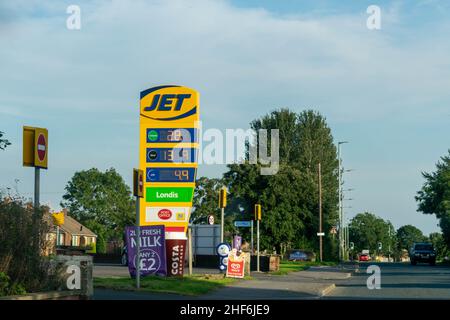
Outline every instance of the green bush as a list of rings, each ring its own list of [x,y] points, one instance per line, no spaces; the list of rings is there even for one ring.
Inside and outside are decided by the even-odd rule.
[[[24,287],[20,284],[15,283],[11,283],[9,276],[2,272],[0,272],[0,296],[17,295],[21,295],[26,294],[26,291]]]
[[[2,199],[0,194],[0,273],[3,273],[2,280],[2,286],[3,290],[7,290],[8,294],[27,291],[32,292],[50,290],[55,286],[56,280],[51,272],[54,268],[51,259],[44,256],[48,243],[46,240],[46,236],[50,230],[50,226],[46,219],[43,208],[39,208],[35,213],[34,207],[20,199],[14,199],[8,198]]]

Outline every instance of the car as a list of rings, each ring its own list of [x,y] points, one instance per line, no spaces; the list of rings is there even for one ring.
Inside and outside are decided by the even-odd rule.
[[[360,254],[359,257],[359,261],[368,261],[370,260],[370,256],[367,254]]]
[[[419,262],[423,262],[428,263],[431,265],[435,265],[436,261],[436,252],[432,244],[431,243],[423,242],[417,242],[419,243],[414,243],[410,250],[409,254],[411,265],[415,265]]]

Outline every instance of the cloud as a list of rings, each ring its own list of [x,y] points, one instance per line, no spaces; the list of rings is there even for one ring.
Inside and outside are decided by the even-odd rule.
[[[9,43],[2,51],[0,66],[7,74],[0,83],[7,91],[0,101],[20,97],[19,110],[35,113],[31,101],[40,101],[45,109],[54,112],[69,110],[83,112],[107,112],[134,115],[137,104],[138,91],[159,83],[183,83],[206,93],[202,98],[204,117],[215,123],[214,115],[220,112],[247,122],[253,118],[255,107],[267,110],[284,105],[295,107],[311,106],[321,108],[323,112],[339,117],[356,120],[369,117],[382,118],[401,111],[411,117],[420,116],[423,105],[441,112],[438,105],[443,96],[447,99],[450,82],[450,70],[447,55],[450,46],[447,41],[429,51],[431,39],[421,38],[398,42],[395,34],[402,12],[395,2],[383,16],[383,30],[371,31],[365,28],[366,12],[360,14],[304,18],[292,16],[274,15],[267,10],[235,8],[225,1],[202,1],[134,2],[111,1],[81,2],[82,28],[79,32],[65,29],[65,4],[42,6],[39,1],[29,4],[16,22],[9,22],[10,33],[1,33],[2,42]],[[441,35],[433,34],[433,43],[440,42]],[[35,12],[47,12],[45,20]]]
[[[380,161],[373,174],[380,175],[388,168],[392,168],[392,175],[402,168],[403,156],[389,139],[393,136],[423,135],[422,144],[435,147],[440,136],[432,134],[433,125],[448,118],[450,75],[449,43],[450,24],[444,15],[435,14],[437,2],[427,1],[419,8],[427,8],[428,13],[406,2],[382,2],[382,29],[374,32],[366,28],[367,13],[363,4],[360,11],[335,10],[295,13],[275,13],[265,8],[238,8],[225,0],[167,1],[137,1],[128,2],[113,0],[47,2],[18,0],[0,3],[0,71],[0,122],[20,137],[21,130],[14,127],[31,120],[41,126],[50,126],[55,165],[59,166],[58,177],[52,177],[55,189],[61,189],[72,171],[92,166],[103,167],[115,166],[130,179],[129,168],[137,158],[137,124],[139,92],[151,86],[173,83],[189,86],[201,92],[201,116],[204,128],[247,128],[250,121],[278,107],[289,107],[296,110],[311,108],[320,110],[345,139],[350,139],[358,151],[347,155],[358,159],[357,153],[363,153],[361,161]],[[66,9],[69,4],[78,4],[81,8],[82,30],[74,31],[66,29]],[[392,157],[386,159],[373,157],[373,145],[367,139],[379,140],[378,148],[392,152]],[[356,180],[360,185],[356,188],[370,194],[374,187],[362,180]],[[385,190],[402,188],[401,173],[398,180]],[[411,153],[411,166],[419,167],[416,153]],[[392,202],[385,202],[383,209],[398,208]],[[203,169],[217,175],[220,170],[209,167]],[[12,181],[13,173],[4,172],[4,177]],[[357,132],[345,131],[352,126],[361,128]],[[439,18],[425,20],[420,14]],[[420,157],[421,164],[431,158]],[[409,212],[410,204],[402,210]]]

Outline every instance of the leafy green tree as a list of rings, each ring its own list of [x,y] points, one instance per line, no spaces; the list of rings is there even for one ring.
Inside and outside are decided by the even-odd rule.
[[[11,144],[8,139],[2,138],[4,134],[4,132],[0,131],[0,150],[4,150],[8,145],[12,145]]]
[[[436,257],[438,261],[442,260],[446,257],[450,257],[450,251],[445,242],[442,233],[434,232],[436,233],[431,233],[429,236],[429,240],[433,245],[436,251],[437,257]]]
[[[317,170],[319,161],[322,167],[323,215],[323,230],[329,230],[337,221],[338,183],[338,164],[336,148],[333,143],[333,137],[324,117],[310,109],[297,114],[287,109],[280,109],[252,122],[251,126],[253,130],[266,129],[278,129],[280,140],[279,152],[280,156],[280,170],[276,175],[270,176],[260,175],[260,166],[246,163],[229,165],[229,170],[224,176],[225,181],[229,184],[232,195],[241,199],[240,203],[244,211],[253,214],[253,205],[261,202],[263,210],[263,218],[261,224],[262,233],[261,240],[262,248],[271,250],[274,246],[278,252],[281,247],[301,247],[307,249],[318,249],[317,233],[319,221],[318,212],[318,177]],[[326,258],[332,259],[336,253],[331,241],[336,241],[327,235],[325,242],[325,252],[329,254]]]
[[[354,243],[356,252],[360,252],[367,249],[372,253],[376,252],[381,254],[388,255],[389,253],[389,246],[391,249],[391,253],[393,253],[395,248],[396,239],[393,225],[388,221],[386,221],[369,212],[358,213],[350,222],[349,227],[349,235],[350,241]],[[380,241],[382,245],[382,250],[378,250],[378,244]]]
[[[439,220],[444,239],[446,244],[450,249],[450,149],[447,156],[443,156],[440,161],[436,164],[436,171],[431,173],[424,172],[422,174],[426,181],[415,198],[418,203],[418,211],[419,211],[425,214],[435,214]]]
[[[92,169],[85,171],[76,172],[65,188],[66,192],[63,196],[63,200],[61,206],[68,209],[70,215],[99,235],[100,238],[106,241],[111,240],[122,240],[125,226],[134,224],[135,214],[134,203],[130,189],[125,183],[122,177],[118,174],[114,168],[101,172],[95,168]]]
[[[213,215],[216,222],[219,221],[220,215],[220,210],[218,207],[218,203],[219,191],[224,185],[221,179],[214,178],[200,177],[196,182],[196,187],[194,192],[193,203],[193,211],[190,219],[192,223],[199,224],[203,224],[207,223],[207,218],[209,215]]]
[[[399,250],[400,250],[404,249],[409,251],[409,250],[414,242],[421,242],[426,241],[426,237],[423,235],[422,231],[415,227],[411,225],[407,225],[400,227],[397,231],[397,245]]]

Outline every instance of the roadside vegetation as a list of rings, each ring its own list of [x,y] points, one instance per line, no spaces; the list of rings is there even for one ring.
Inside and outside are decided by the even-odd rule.
[[[179,277],[168,277],[148,276],[141,278],[141,288],[136,290],[136,280],[129,277],[116,277],[94,278],[94,287],[107,289],[146,292],[150,292],[171,293],[192,296],[205,294],[215,289],[219,288],[236,281],[236,279],[230,278],[225,278],[223,274],[218,275],[198,275]]]
[[[280,262],[280,267],[278,271],[274,271],[269,273],[272,275],[285,275],[291,272],[302,271],[306,270],[311,267],[314,266],[335,266],[339,263],[332,261],[317,262],[307,261],[290,261],[284,260]]]
[[[21,199],[16,199],[9,197],[3,197],[0,193],[0,296],[11,295],[24,294],[28,292],[35,292],[49,290],[54,290],[57,286],[58,282],[51,258],[42,255],[46,248],[47,242],[45,238],[49,230],[49,225],[43,218],[43,207],[35,212],[31,204],[25,202]]]

